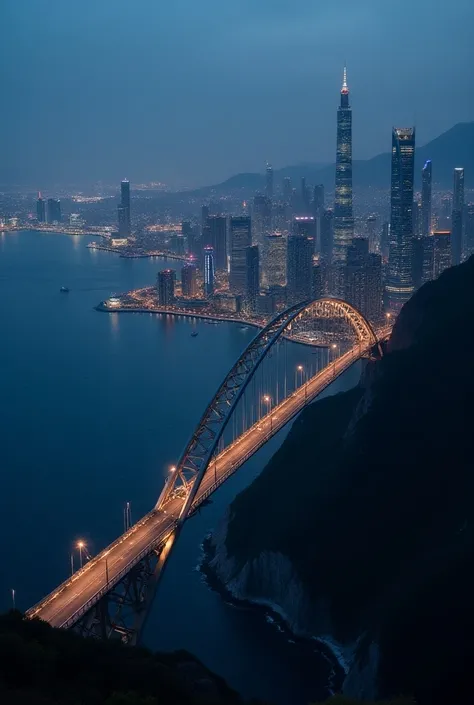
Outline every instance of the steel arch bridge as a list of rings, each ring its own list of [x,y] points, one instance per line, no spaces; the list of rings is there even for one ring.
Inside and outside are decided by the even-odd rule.
[[[58,627],[75,629],[82,634],[105,638],[118,638],[127,643],[137,643],[160,577],[174,543],[184,522],[207,497],[279,430],[284,426],[341,373],[377,346],[381,355],[380,340],[389,336],[388,326],[377,336],[373,328],[360,312],[344,301],[334,298],[321,298],[296,305],[279,314],[256,335],[227,375],[207,408],[163,490],[153,510],[146,515],[88,563],[26,613],[29,618],[38,617]],[[219,442],[243,394],[272,347],[281,339],[299,339],[293,335],[304,317],[312,319],[342,319],[350,325],[357,341],[354,346],[284,399],[265,418],[263,428],[256,423],[239,436],[231,445],[218,453]],[[207,472],[212,462],[214,473]]]
[[[178,519],[183,522],[187,517],[209,464],[218,447],[219,441],[238,403],[259,367],[276,342],[283,336],[290,334],[295,323],[306,314],[316,318],[343,318],[349,323],[355,333],[360,346],[365,350],[378,344],[377,336],[372,326],[358,310],[343,300],[331,297],[326,297],[315,300],[309,300],[291,307],[276,316],[250,343],[225,378],[203,415],[157,502],[155,509],[163,508],[172,493],[181,487],[185,491],[186,499]]]

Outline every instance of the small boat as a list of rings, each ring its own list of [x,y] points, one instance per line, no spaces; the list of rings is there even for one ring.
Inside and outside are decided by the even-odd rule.
[[[63,293],[69,293],[69,291],[70,291],[68,287],[63,286],[60,288],[60,292]]]
[[[243,326],[240,326],[240,330],[247,330],[248,328],[249,327],[245,325],[241,325]]]
[[[196,337],[198,334],[198,332],[196,331],[192,331],[191,333],[191,337]]]

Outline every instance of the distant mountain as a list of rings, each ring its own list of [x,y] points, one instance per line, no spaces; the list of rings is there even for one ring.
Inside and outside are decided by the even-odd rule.
[[[463,166],[466,171],[466,185],[474,184],[474,122],[457,124],[449,130],[416,150],[415,170],[417,186],[420,179],[422,166],[428,158],[433,161],[433,181],[442,187],[451,188],[453,179],[453,169],[457,166]],[[354,189],[367,187],[382,188],[390,188],[390,175],[391,153],[384,153],[367,160],[355,160],[353,166]],[[301,177],[305,177],[309,184],[323,183],[330,190],[334,188],[335,164],[326,165],[305,163],[300,165],[289,166],[275,171],[274,177],[277,184],[286,176],[290,176],[294,187],[298,188]],[[257,190],[263,190],[265,185],[265,174],[243,173],[234,176],[219,184],[202,188],[192,192],[195,196],[209,197],[237,190],[242,191],[242,196],[247,197]]]

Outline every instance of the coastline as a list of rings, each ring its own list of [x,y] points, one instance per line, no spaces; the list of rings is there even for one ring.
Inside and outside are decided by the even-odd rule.
[[[213,549],[211,543],[211,537],[209,533],[204,539],[201,545],[201,558],[196,569],[201,573],[203,580],[209,589],[219,594],[224,601],[234,606],[262,612],[268,621],[272,623],[292,641],[306,646],[314,651],[314,646],[317,645],[319,653],[327,660],[331,667],[331,671],[328,681],[332,693],[341,691],[344,680],[348,673],[350,667],[349,654],[344,653],[350,649],[344,649],[328,636],[302,636],[291,631],[288,617],[278,605],[268,600],[243,600],[235,597],[225,584],[220,580],[209,566],[209,561],[213,554]]]

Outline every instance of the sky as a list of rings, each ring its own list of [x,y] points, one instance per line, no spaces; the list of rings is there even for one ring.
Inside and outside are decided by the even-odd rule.
[[[160,180],[174,187],[214,184],[238,172],[263,171],[266,160],[276,168],[303,162],[334,162],[335,153],[335,122],[343,65],[347,62],[353,112],[354,158],[367,158],[390,149],[391,126],[416,124],[419,143],[427,142],[459,122],[474,120],[474,92],[472,86],[474,0],[203,0],[0,0],[0,125],[0,180],[43,188],[50,184],[113,182],[125,177],[135,183]]]

